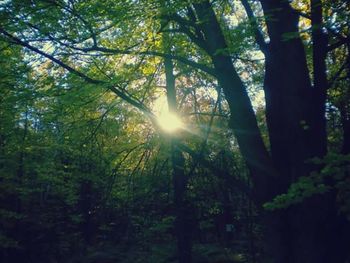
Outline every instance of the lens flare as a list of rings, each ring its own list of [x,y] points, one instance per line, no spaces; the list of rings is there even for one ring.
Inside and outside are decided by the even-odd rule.
[[[182,128],[183,127],[183,123],[182,122],[176,115],[169,112],[162,112],[158,118],[158,123],[163,130],[169,133],[172,133]]]

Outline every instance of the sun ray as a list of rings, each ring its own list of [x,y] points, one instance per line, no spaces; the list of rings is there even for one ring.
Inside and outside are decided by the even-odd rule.
[[[163,111],[159,116],[158,119],[158,123],[163,130],[169,133],[172,133],[177,131],[184,127],[183,123],[182,122],[179,117],[174,114],[167,111]]]

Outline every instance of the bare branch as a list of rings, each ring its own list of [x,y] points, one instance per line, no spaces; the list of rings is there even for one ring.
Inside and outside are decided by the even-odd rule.
[[[342,37],[341,40],[340,40],[337,42],[328,46],[327,48],[327,52],[331,51],[342,46],[342,45],[347,44],[349,45],[350,43],[350,39],[349,37],[347,38]]]
[[[58,59],[47,53],[33,46],[28,43],[23,41],[7,32],[2,28],[0,28],[0,33],[1,33],[14,43],[18,45],[22,46],[52,61],[68,71],[80,77],[85,81],[92,84],[97,84],[105,86],[108,89],[130,104],[149,116],[154,119],[155,118],[153,114],[146,106],[135,99],[128,95],[123,91],[119,90],[121,89],[104,81],[100,80],[93,79]]]
[[[224,175],[225,171],[220,172],[219,168],[214,166],[212,162],[206,159],[201,155],[187,146],[183,144],[178,144],[177,147],[184,152],[188,153],[192,158],[197,160],[205,167],[215,172],[222,173]],[[249,196],[251,196],[251,190],[249,186],[249,185],[241,180],[232,176],[230,178],[232,181],[232,185],[233,185]]]
[[[244,7],[248,17],[254,28],[255,33],[255,37],[256,41],[260,48],[262,52],[266,55],[267,50],[268,48],[268,44],[265,42],[264,37],[262,33],[259,28],[259,25],[257,24],[255,16],[253,11],[249,3],[248,4],[248,0],[243,0],[241,1]]]

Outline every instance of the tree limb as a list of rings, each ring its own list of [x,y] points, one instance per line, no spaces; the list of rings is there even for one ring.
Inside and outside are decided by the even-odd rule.
[[[14,36],[9,33],[2,28],[0,28],[0,33],[1,33],[14,43],[18,45],[22,46],[52,61],[68,71],[69,72],[80,77],[85,81],[92,84],[97,84],[102,85],[130,104],[149,116],[155,118],[153,114],[146,106],[139,102],[134,98],[124,92],[120,90],[120,88],[116,86],[101,80],[97,80],[90,77],[77,70],[51,55],[45,52]]]
[[[242,4],[244,7],[247,15],[251,23],[254,28],[255,36],[256,41],[260,48],[262,52],[266,55],[266,53],[268,49],[268,44],[265,42],[264,37],[261,31],[260,30],[258,25],[256,21],[256,18],[252,9],[249,3],[248,4],[248,0],[241,0]]]

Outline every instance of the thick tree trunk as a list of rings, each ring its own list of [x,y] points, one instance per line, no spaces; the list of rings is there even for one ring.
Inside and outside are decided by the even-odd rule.
[[[264,86],[266,101],[266,114],[273,161],[279,172],[283,177],[283,187],[282,191],[286,189],[292,181],[301,176],[306,175],[311,168],[306,166],[305,160],[320,155],[315,150],[316,140],[318,144],[325,145],[325,140],[319,141],[314,137],[315,133],[314,127],[312,90],[311,83],[307,66],[304,48],[298,32],[298,16],[290,6],[287,1],[271,0],[261,1],[264,12],[266,16],[266,22],[270,39],[269,47],[266,53],[266,68]]]
[[[312,1],[313,14],[314,82],[314,87],[311,86],[304,48],[298,32],[298,15],[290,6],[287,1],[277,0],[263,0],[261,2],[266,18],[266,22],[270,39],[269,47],[266,53],[265,91],[266,101],[266,111],[271,147],[271,152],[274,164],[282,178],[282,183],[279,191],[284,192],[291,183],[301,176],[305,176],[318,167],[305,163],[309,159],[315,157],[323,157],[327,150],[325,111],[325,105],[327,80],[325,71],[326,43],[320,25],[322,21],[322,11],[320,1]],[[340,227],[341,219],[336,216],[335,200],[333,192],[307,199],[300,205],[294,206],[286,210],[277,211],[267,216],[267,224],[270,242],[270,250],[275,262],[291,262],[295,263],[308,262],[345,262],[341,254]],[[283,247],[276,251],[275,244],[281,242]],[[272,227],[271,222],[280,227]]]

